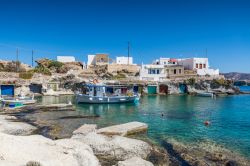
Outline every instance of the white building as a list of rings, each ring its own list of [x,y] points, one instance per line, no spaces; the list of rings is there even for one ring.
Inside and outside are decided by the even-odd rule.
[[[133,57],[127,57],[121,56],[123,57],[116,57],[116,62],[115,60],[116,64],[128,64],[132,65],[133,63]]]
[[[152,64],[148,65],[143,65],[141,66],[140,75],[140,80],[151,81],[162,81],[162,80],[166,79],[166,73],[165,75],[164,65]]]
[[[57,61],[64,63],[69,62],[75,62],[76,61],[74,56],[57,56]]]
[[[208,58],[188,58],[184,59],[178,59],[178,63],[179,65],[183,65],[185,70],[194,70],[196,71],[198,75],[219,75],[219,69],[210,69],[209,66]]]
[[[177,60],[173,58],[162,58],[162,57],[158,60],[156,60],[156,64],[158,61],[158,64],[165,65],[177,65]]]
[[[88,55],[88,59],[87,64],[88,66],[94,64],[95,55]]]
[[[109,59],[109,55],[105,53],[98,53],[94,55],[88,55],[88,59],[87,63],[88,67],[90,65],[105,65],[109,64],[111,59]]]

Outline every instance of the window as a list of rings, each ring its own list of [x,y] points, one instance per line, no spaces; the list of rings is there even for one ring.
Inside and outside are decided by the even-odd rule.
[[[157,74],[160,74],[160,70],[158,68],[157,70]]]
[[[179,68],[179,74],[183,73],[182,72],[181,68],[180,70]]]
[[[176,69],[174,69],[174,74],[176,74]]]
[[[202,64],[200,64],[199,67],[199,69],[202,69]]]
[[[203,64],[203,68],[206,68],[206,64]]]
[[[198,63],[196,63],[196,68],[198,68]]]

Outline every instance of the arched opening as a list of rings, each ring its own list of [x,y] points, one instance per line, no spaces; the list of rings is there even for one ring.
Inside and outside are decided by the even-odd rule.
[[[164,84],[160,84],[159,87],[159,92],[162,94],[168,94],[168,86]]]

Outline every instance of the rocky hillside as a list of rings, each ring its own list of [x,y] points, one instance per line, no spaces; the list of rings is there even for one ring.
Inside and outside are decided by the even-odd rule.
[[[0,60],[0,72],[16,72],[16,71],[20,72],[24,72],[28,71],[32,69],[29,65],[22,63],[19,61],[15,62],[17,61],[6,61]]]
[[[48,73],[66,73],[70,70],[78,70],[78,71],[83,69],[83,64],[80,62],[70,62],[64,63],[53,60],[47,59],[40,59],[35,62],[39,65],[36,68],[36,70],[41,71],[46,71]]]
[[[241,73],[235,72],[232,72],[228,73],[222,73],[225,77],[225,78],[229,79],[238,80],[250,80],[250,73]]]

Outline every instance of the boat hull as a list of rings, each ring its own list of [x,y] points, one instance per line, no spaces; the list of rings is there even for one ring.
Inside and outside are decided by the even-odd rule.
[[[81,94],[77,94],[76,99],[78,104],[79,103],[86,103],[97,104],[101,104],[118,103],[133,103],[137,101],[138,100],[138,96],[118,96],[110,97],[104,96],[106,97],[90,96]]]

